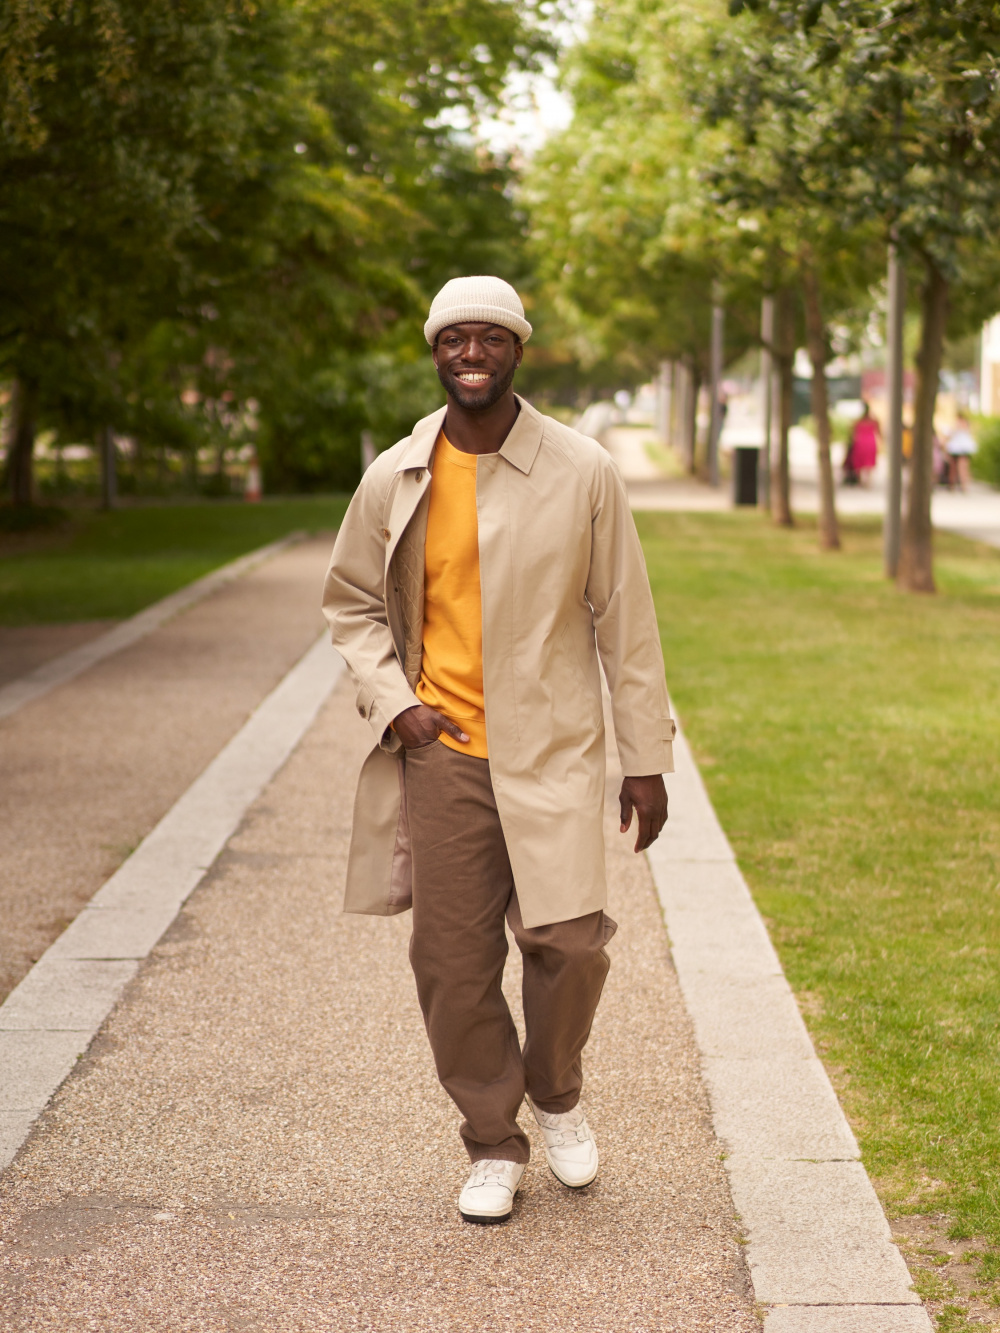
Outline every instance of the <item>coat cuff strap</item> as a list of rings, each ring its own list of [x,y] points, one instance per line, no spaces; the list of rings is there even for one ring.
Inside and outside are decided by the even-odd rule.
[[[380,693],[377,699],[373,697],[366,691],[359,693],[358,709],[360,714],[365,717],[371,727],[378,745],[391,752],[399,748],[401,742],[391,729],[391,723],[402,712],[421,703],[405,681],[401,680],[399,687]]]

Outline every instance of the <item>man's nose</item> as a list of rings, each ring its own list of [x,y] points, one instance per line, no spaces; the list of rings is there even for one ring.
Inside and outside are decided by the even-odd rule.
[[[476,338],[472,338],[463,351],[462,358],[465,361],[481,361],[485,359],[485,346]]]

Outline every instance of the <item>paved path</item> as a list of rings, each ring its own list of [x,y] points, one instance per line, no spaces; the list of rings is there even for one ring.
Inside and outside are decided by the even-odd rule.
[[[10,1149],[87,1040],[163,925],[135,952],[112,952],[130,932],[144,935],[136,891],[180,901],[198,879],[202,884],[128,988],[0,1183],[0,1298],[6,1329],[299,1330],[750,1330],[758,1327],[734,1210],[701,1074],[709,1074],[715,1124],[730,1155],[726,1167],[743,1214],[757,1297],[773,1306],[767,1322],[778,1333],[909,1333],[929,1329],[867,1181],[840,1113],[688,756],[674,780],[680,808],[654,866],[696,1032],[683,1003],[646,858],[634,858],[616,831],[614,764],[608,768],[610,910],[621,922],[610,980],[589,1051],[586,1098],[604,1150],[601,1181],[582,1196],[564,1191],[535,1159],[510,1227],[484,1230],[461,1224],[453,1201],[466,1170],[453,1111],[433,1077],[406,959],[407,919],[345,918],[339,911],[354,776],[369,739],[345,679],[204,880],[232,821],[209,852],[190,820],[225,821],[224,800],[200,778],[144,847],[184,808],[184,837],[161,838],[169,863],[156,870],[138,853],[83,915],[0,1012],[0,1043],[30,1074],[36,1046],[73,1048],[27,1118],[7,1095]],[[120,804],[152,824],[175,793],[226,741],[315,631],[315,594],[329,542],[291,552],[0,724],[21,740],[21,786],[30,778],[31,737],[41,738],[35,799],[19,808],[40,855],[60,833],[41,778],[61,785],[81,848]],[[302,735],[287,686],[329,649],[319,644],[226,749],[231,781],[237,752],[266,771],[261,718]],[[115,912],[107,893],[124,879],[132,885]],[[514,958],[506,982],[515,1012],[519,969]],[[106,799],[80,803],[88,781]],[[178,856],[197,871],[182,887]],[[96,1010],[97,990],[121,976]],[[73,872],[71,846],[55,870]]]
[[[613,966],[588,1056],[586,1097],[605,1157],[600,1183],[580,1196],[559,1187],[536,1156],[508,1227],[474,1229],[459,1220],[454,1199],[467,1167],[457,1136],[457,1115],[435,1082],[406,959],[408,920],[344,917],[339,908],[354,779],[369,738],[345,678],[292,759],[252,808],[242,828],[126,994],[89,1053],[63,1087],[0,1187],[4,1266],[0,1294],[11,1333],[33,1330],[339,1330],[502,1330],[750,1333],[757,1325],[690,1027],[673,970],[647,862],[628,853],[609,804],[611,911],[622,926],[612,945]],[[514,960],[506,984],[514,998],[519,974]]]
[[[0,1000],[6,994],[226,742],[320,632],[318,599],[331,539],[320,538],[292,548],[173,619],[150,635],[0,722],[3,770],[0,782],[0,825],[10,832],[0,847]],[[74,645],[61,641],[55,651]]]
[[[722,512],[733,508],[729,483],[714,489],[692,478],[658,478],[650,473],[654,466],[641,449],[641,441],[652,433],[640,427],[611,426],[602,433],[602,441],[625,472],[633,510],[692,512]],[[1000,548],[1000,491],[975,481],[965,493],[937,488],[933,496],[932,511],[935,527]],[[819,505],[815,439],[802,429],[792,428],[790,444],[793,513],[817,513]],[[836,505],[841,516],[860,515],[881,516],[885,511],[886,462],[883,454],[868,487],[836,487]],[[758,432],[729,432],[728,443],[757,442]],[[835,449],[835,461],[839,461],[840,451]]]
[[[979,482],[973,482],[966,492],[936,488],[932,497],[932,518],[937,528],[1000,547],[1000,491]],[[818,475],[815,439],[804,430],[793,428],[790,441],[790,457],[793,483],[792,504],[799,512],[815,512],[819,509]],[[881,515],[885,512],[888,472],[886,455],[881,453],[869,486],[848,487],[838,484],[836,495],[838,511],[843,515]],[[834,446],[834,461],[838,480],[843,448]]]
[[[731,499],[727,488],[714,489],[691,477],[664,478],[645,451],[644,442],[656,438],[652,430],[643,427],[610,425],[602,430],[599,437],[620,468],[626,480],[632,508],[636,510],[691,512],[721,512],[731,508]]]

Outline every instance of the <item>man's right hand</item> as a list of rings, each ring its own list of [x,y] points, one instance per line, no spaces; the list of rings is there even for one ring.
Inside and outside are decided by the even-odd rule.
[[[422,703],[402,711],[394,720],[393,727],[406,750],[413,750],[432,744],[443,731],[454,739],[462,743],[468,743],[470,737],[439,712]]]

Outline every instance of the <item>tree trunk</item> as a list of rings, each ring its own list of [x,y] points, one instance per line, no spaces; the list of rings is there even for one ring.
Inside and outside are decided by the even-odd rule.
[[[779,526],[794,526],[790,497],[789,432],[791,427],[793,400],[793,372],[795,348],[795,324],[793,294],[787,289],[782,289],[776,296],[776,328],[774,360],[780,386],[778,409],[779,431],[777,456],[774,463],[771,493],[773,521]]]
[[[933,533],[931,517],[931,503],[933,491],[934,419],[948,312],[949,284],[932,260],[926,259],[927,275],[922,294],[921,342],[917,357],[914,428],[907,513],[903,528],[898,580],[901,587],[910,591],[935,592],[933,572]]]
[[[827,344],[818,275],[807,257],[801,267],[805,308],[808,352],[812,366],[811,403],[818,443],[820,507],[819,520],[819,542],[822,549],[832,550],[840,548],[839,527],[835,504],[834,478],[831,457],[831,437],[827,385],[826,380]]]
[[[3,478],[3,489],[7,491],[13,504],[19,506],[30,506],[34,500],[34,449],[39,395],[37,381],[21,377],[14,382],[12,398],[12,416],[13,420]]]
[[[763,391],[763,445],[760,457],[759,477],[761,506],[766,510],[771,510],[771,460],[773,425],[774,385],[773,354],[774,328],[774,298],[768,294],[762,299],[760,332],[761,346],[760,373]]]

